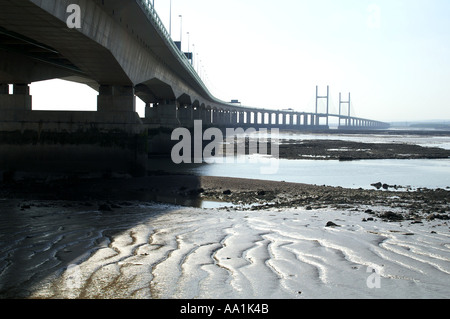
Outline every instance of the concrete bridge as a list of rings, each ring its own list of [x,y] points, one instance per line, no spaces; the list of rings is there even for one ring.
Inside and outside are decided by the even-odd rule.
[[[167,144],[167,132],[178,126],[191,127],[195,119],[202,119],[205,126],[242,127],[293,129],[328,129],[328,118],[335,116],[345,120],[342,128],[385,129],[386,123],[349,116],[324,114],[252,108],[222,101],[213,96],[195,71],[186,55],[172,40],[149,0],[0,0],[0,171],[30,169],[44,170],[83,171],[87,170],[144,171],[147,154]],[[87,84],[98,92],[97,112],[34,111],[29,87],[31,83],[56,78]],[[145,118],[141,119],[136,112],[136,96],[146,103]],[[326,123],[320,122],[325,117]]]

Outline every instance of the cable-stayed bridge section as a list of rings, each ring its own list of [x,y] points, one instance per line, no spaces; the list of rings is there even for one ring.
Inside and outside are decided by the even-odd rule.
[[[179,126],[193,127],[194,120],[202,120],[205,126],[232,127],[262,127],[286,129],[327,129],[329,113],[304,113],[261,109],[241,106],[216,99],[209,91],[186,56],[172,40],[149,0],[0,0],[0,170],[19,170],[23,167],[54,170],[62,163],[60,170],[101,170],[138,172],[144,170],[148,152],[157,145],[152,136]],[[98,93],[96,112],[36,111],[31,106],[30,83],[57,78],[82,83],[94,88]],[[385,123],[339,115],[347,121],[345,126],[371,129],[386,128]],[[145,118],[140,118],[136,111],[136,100],[138,96],[146,105]],[[322,117],[327,117],[326,124],[320,123]]]

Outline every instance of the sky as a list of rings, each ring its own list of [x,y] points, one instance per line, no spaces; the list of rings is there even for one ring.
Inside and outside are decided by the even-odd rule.
[[[320,95],[326,95],[327,85],[330,89],[330,105],[332,113],[338,113],[340,92],[345,100],[351,92],[351,115],[384,121],[450,120],[450,0],[320,0],[172,0],[172,23],[170,23],[170,0],[155,0],[155,7],[174,41],[179,41],[181,36],[183,50],[194,52],[194,66],[213,95],[227,102],[237,98],[244,106],[278,109],[292,108],[297,111],[313,112],[315,107],[316,85]],[[67,82],[52,81],[32,84],[33,109],[62,108],[95,110],[96,92],[86,87],[74,86]],[[50,92],[55,92],[56,86],[60,95],[50,99]],[[325,101],[320,99],[319,111],[324,111]],[[142,106],[139,102],[138,111],[142,114]]]

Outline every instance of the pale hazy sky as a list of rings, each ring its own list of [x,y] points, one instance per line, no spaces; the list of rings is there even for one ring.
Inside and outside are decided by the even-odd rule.
[[[201,61],[200,73],[211,92],[217,97],[223,100],[239,99],[243,105],[276,109],[291,108],[300,111],[314,111],[315,89],[319,84],[320,95],[324,95],[329,84],[332,110],[337,112],[340,91],[346,99],[350,91],[352,96],[353,115],[380,120],[403,120],[450,119],[450,0],[316,0],[172,0],[172,39],[179,41],[181,28],[179,15],[182,15],[183,50],[188,51],[188,37],[190,48]],[[61,96],[50,102],[44,83],[32,85],[34,108],[41,108],[45,105],[62,105],[73,109],[82,103],[89,109],[95,109],[96,93],[86,89],[84,95],[64,82],[59,89]],[[155,0],[155,7],[169,31],[170,0]],[[74,105],[68,107],[67,99]]]

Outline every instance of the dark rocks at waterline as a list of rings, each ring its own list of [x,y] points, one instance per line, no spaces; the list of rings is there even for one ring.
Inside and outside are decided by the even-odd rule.
[[[405,219],[403,215],[399,213],[395,213],[391,211],[386,211],[388,212],[385,212],[378,214],[378,217],[382,218],[383,220],[392,221],[402,221]]]
[[[446,213],[442,214],[434,213],[436,214],[432,214],[428,215],[426,219],[430,221],[433,220],[437,219],[440,220],[450,220],[450,216],[445,214]]]
[[[328,223],[327,221],[326,227],[340,227],[340,226],[331,221],[329,221]]]
[[[385,183],[377,182],[370,185],[372,186],[379,190],[379,189],[383,188],[385,190],[389,190],[387,189],[392,188],[396,190],[404,188],[406,188],[400,185],[390,185]]]
[[[380,189],[382,187],[382,183],[380,182],[376,183],[371,184],[371,186],[375,187],[376,189]]]

